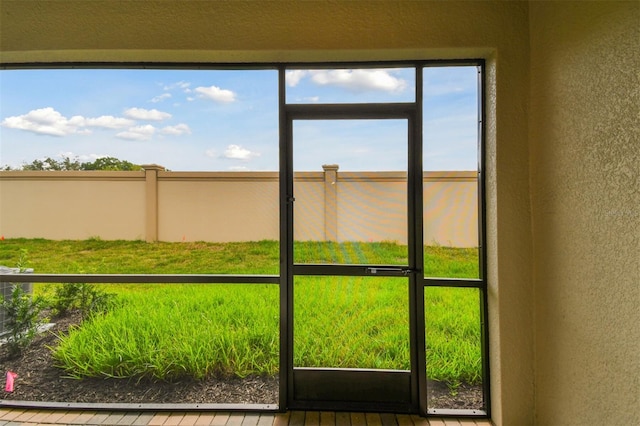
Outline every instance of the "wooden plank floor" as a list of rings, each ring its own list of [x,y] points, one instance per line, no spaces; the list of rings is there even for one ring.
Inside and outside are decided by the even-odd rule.
[[[188,412],[112,412],[18,409],[0,408],[0,426],[68,425],[102,425],[205,426],[209,425],[226,426],[282,426],[286,425],[319,426],[329,425],[380,426],[396,425],[401,426],[492,426],[490,420],[464,419],[425,419],[418,416],[381,413],[312,412],[295,411],[286,413]]]

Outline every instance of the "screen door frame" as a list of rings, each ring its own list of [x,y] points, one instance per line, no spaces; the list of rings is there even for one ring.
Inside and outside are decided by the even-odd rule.
[[[281,104],[281,143],[281,247],[282,311],[285,331],[281,337],[284,348],[281,353],[281,393],[281,400],[288,409],[315,410],[372,410],[414,413],[418,411],[420,397],[418,348],[423,346],[420,336],[424,336],[424,327],[419,326],[419,314],[422,308],[423,298],[418,295],[419,284],[418,267],[421,261],[422,232],[416,232],[422,229],[422,176],[420,144],[421,131],[417,103],[371,103],[367,104]],[[407,127],[407,223],[408,265],[391,265],[381,269],[379,265],[331,265],[295,264],[293,257],[294,211],[293,122],[309,120],[405,120]],[[407,305],[409,321],[410,371],[386,370],[314,368],[294,368],[293,356],[294,342],[294,302],[294,277],[304,275],[361,276],[404,276],[408,281]]]

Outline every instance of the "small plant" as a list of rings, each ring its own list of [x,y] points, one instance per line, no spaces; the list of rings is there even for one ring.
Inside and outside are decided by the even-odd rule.
[[[4,298],[1,305],[5,312],[5,328],[8,330],[7,341],[9,352],[12,356],[16,356],[22,353],[31,343],[37,332],[38,328],[42,323],[40,315],[44,305],[43,300],[37,297],[33,297],[22,288],[21,284],[13,284],[10,297]]]
[[[86,283],[66,283],[56,286],[52,299],[51,306],[56,315],[62,316],[73,310],[79,310],[82,320],[86,319],[93,314],[106,312],[113,302],[114,294],[108,293],[92,284]]]
[[[19,258],[16,265],[20,273],[24,273],[26,271],[26,267],[28,260],[28,250],[23,248],[20,251]]]
[[[116,294],[108,293],[98,285],[87,283],[62,283],[55,286],[50,301],[50,306],[54,314],[58,316],[63,316],[72,311],[79,311],[82,321],[95,314],[104,313],[113,305]],[[79,265],[75,265],[79,273],[84,274],[88,271]],[[89,268],[90,272],[94,272],[99,268],[96,264]],[[99,237],[94,237],[86,241],[93,241],[100,242]]]
[[[4,327],[7,331],[7,343],[10,355],[15,356],[21,354],[24,349],[29,346],[36,334],[39,327],[43,322],[39,315],[44,307],[44,302],[42,298],[38,297],[34,298],[31,294],[24,290],[23,286],[19,284],[12,284],[10,297],[3,296],[0,306],[4,311]],[[28,252],[24,247],[21,251],[17,263],[18,272],[22,273],[26,271]]]
[[[65,283],[59,285],[55,288],[51,306],[56,314],[62,316],[74,310],[78,310],[81,314],[83,320],[92,313],[105,311],[108,304],[108,299],[110,295],[90,284],[86,283]]]

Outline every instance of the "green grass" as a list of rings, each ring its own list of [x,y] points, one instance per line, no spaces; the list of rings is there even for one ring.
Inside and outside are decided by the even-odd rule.
[[[408,280],[404,278],[384,277],[309,277],[295,277],[294,287],[294,365],[300,367],[372,368],[410,370],[409,341]]]
[[[279,320],[279,294],[276,285],[106,284],[101,286],[120,295],[119,308],[89,321],[60,339],[54,356],[71,377],[145,377],[172,380],[187,376],[197,378],[221,375],[275,374],[278,370]],[[409,369],[408,292],[406,279],[391,277],[295,277],[294,366]],[[42,273],[182,273],[279,274],[279,244],[272,241],[233,243],[148,243],[140,241],[53,241],[34,239],[12,239],[0,241],[0,265],[14,266],[23,248],[28,251],[28,266]],[[430,379],[475,383],[481,381],[479,294],[477,289],[427,288],[425,298],[427,325],[427,374]],[[391,242],[373,243],[328,243],[296,242],[295,253],[297,262],[334,263],[406,264],[406,247]],[[477,250],[440,247],[425,247],[426,275],[457,278],[478,277]],[[52,284],[35,284],[36,293],[47,294]]]
[[[206,273],[253,274],[277,274],[279,263],[279,244],[275,241],[224,243],[192,242],[179,243],[132,241],[108,241],[97,239],[56,241],[40,239],[8,239],[0,242],[0,265],[13,266],[19,259],[20,250],[25,249],[28,253],[29,266],[39,273],[97,273],[130,274],[170,273],[183,274]]]
[[[294,262],[299,263],[313,263],[328,264],[332,263],[343,264],[389,264],[402,265],[407,264],[407,246],[385,241],[381,242],[362,243],[358,242],[344,242],[342,243],[332,242],[295,241],[294,246]]]
[[[174,285],[141,292],[122,293],[124,307],[89,321],[62,338],[54,353],[55,358],[71,377],[147,377],[171,381],[186,376],[198,379],[221,375],[276,374],[278,366],[278,290],[276,286],[260,285],[219,285],[215,286],[189,285]]]
[[[473,288],[459,288],[429,287],[425,290],[425,309],[427,360],[427,377],[436,380],[443,380],[455,384],[461,382],[478,383],[482,380],[481,348],[480,290]]]

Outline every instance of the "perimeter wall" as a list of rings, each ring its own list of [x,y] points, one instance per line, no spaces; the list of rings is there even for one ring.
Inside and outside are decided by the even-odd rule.
[[[157,241],[208,241],[217,242],[279,240],[279,180],[277,172],[172,172],[155,165],[147,165],[143,171],[125,172],[68,171],[64,172],[42,171],[0,172],[0,234],[6,238],[85,239],[90,238]],[[339,172],[337,165],[324,166],[324,171],[296,173],[294,181],[295,205],[295,236],[296,240],[335,241],[394,241],[407,244],[407,191],[406,172]],[[428,172],[424,174],[425,224],[425,244],[461,247],[478,247],[477,176],[475,172]]]

